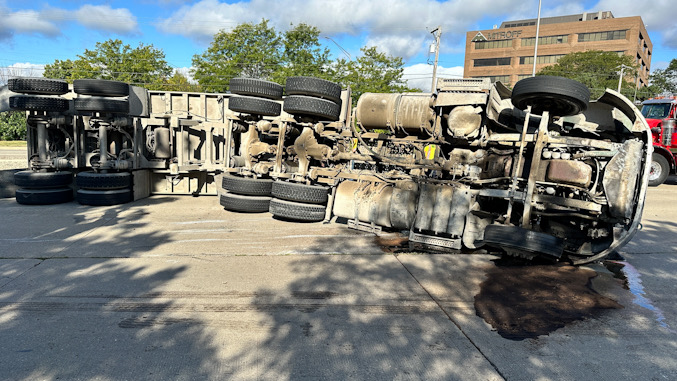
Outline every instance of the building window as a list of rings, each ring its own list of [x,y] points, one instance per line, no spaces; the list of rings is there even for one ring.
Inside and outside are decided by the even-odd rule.
[[[506,84],[510,82],[510,76],[508,75],[503,75],[501,76],[490,76],[472,77],[475,78],[488,78],[492,83],[499,82]]]
[[[580,33],[578,36],[578,42],[601,41],[626,39],[626,30],[620,30],[618,31],[599,32],[589,33]]]
[[[539,37],[539,45],[559,44],[568,43],[568,35],[559,35],[557,36],[549,36]],[[534,46],[535,42],[535,37],[533,38],[523,38],[521,41],[522,46]]]
[[[475,49],[488,49],[499,48],[512,47],[512,40],[498,40],[494,41],[480,41],[474,42]]]
[[[546,55],[544,56],[538,56],[537,59],[537,64],[549,64],[556,63],[560,58],[564,56],[565,55]],[[520,57],[520,64],[522,65],[529,64],[533,64],[534,62],[534,57],[532,56],[522,56],[524,57]]]
[[[517,80],[519,81],[526,78],[532,77],[532,74],[520,74],[522,75],[518,75]]]
[[[473,63],[474,68],[475,67],[494,66],[504,66],[511,65],[511,58],[509,57],[503,57],[501,58],[476,59],[475,59]]]

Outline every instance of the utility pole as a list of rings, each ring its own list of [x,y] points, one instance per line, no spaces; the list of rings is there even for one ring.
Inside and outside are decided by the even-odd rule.
[[[431,32],[435,37],[435,58],[433,67],[432,80],[431,92],[435,92],[436,88],[436,73],[438,64],[439,52],[440,41],[441,33],[441,26],[439,26]]]

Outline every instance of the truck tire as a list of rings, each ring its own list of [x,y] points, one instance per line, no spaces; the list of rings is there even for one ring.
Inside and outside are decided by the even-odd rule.
[[[9,105],[11,109],[19,110],[38,111],[65,111],[69,109],[68,100],[60,98],[25,96],[13,96],[9,98]]]
[[[14,173],[14,182],[17,187],[26,188],[42,189],[45,188],[62,188],[71,184],[73,180],[73,175],[71,171],[49,172],[36,172],[27,170]]]
[[[283,87],[277,83],[258,79],[246,78],[234,78],[230,80],[229,87],[230,92],[234,94],[248,96],[261,97],[276,100],[282,99],[283,91]]]
[[[48,205],[68,202],[73,200],[73,189],[65,187],[63,188],[30,189],[21,188],[17,189],[15,194],[17,203],[25,205]]]
[[[270,100],[251,97],[239,96],[235,97],[230,97],[228,104],[228,108],[233,111],[241,113],[251,114],[265,116],[278,116],[281,112],[281,106],[280,104]]]
[[[225,174],[222,179],[222,188],[234,194],[256,196],[270,196],[273,180],[271,179],[259,179],[249,178]]]
[[[566,116],[575,115],[586,110],[590,97],[590,91],[584,84],[567,78],[551,76],[539,76],[535,77],[528,77],[517,82],[513,88],[511,100],[514,106],[524,111],[528,106],[532,107],[532,113],[541,115],[543,111],[547,111],[553,116]]]
[[[73,85],[74,92],[78,94],[108,97],[123,97],[129,95],[129,84],[124,82],[107,80],[93,79],[77,79],[79,80],[74,80]]]
[[[257,213],[268,212],[271,197],[267,196],[249,196],[239,195],[228,192],[223,192],[220,196],[220,205],[224,207],[224,209],[237,212]]]
[[[17,93],[36,94],[59,95],[64,94],[68,92],[68,83],[62,80],[43,78],[10,78],[7,83],[9,90]]]
[[[318,117],[322,120],[331,121],[335,121],[339,119],[340,113],[340,106],[336,103],[330,100],[298,95],[292,95],[284,98],[284,111],[293,115],[306,115]]]
[[[559,259],[562,255],[564,246],[563,240],[548,234],[529,230],[517,226],[495,225],[488,225],[485,229],[483,242],[488,245],[504,249],[508,255],[517,256],[529,259],[539,256],[549,259]]]
[[[109,190],[129,188],[132,183],[132,176],[130,172],[112,173],[99,173],[91,171],[86,172],[80,172],[76,177],[76,184],[80,189],[99,190]]]
[[[318,222],[324,220],[326,209],[327,206],[294,202],[273,198],[270,202],[270,207],[269,209],[270,213],[277,217],[287,220],[309,222]]]
[[[654,152],[652,155],[652,160],[650,168],[648,186],[657,186],[663,184],[667,179],[670,173],[670,165],[668,161],[665,157],[658,153]]]
[[[326,204],[328,200],[329,187],[301,184],[277,180],[273,183],[271,191],[273,197],[280,199],[305,203],[316,204]]]
[[[76,198],[79,203],[83,205],[100,206],[106,206],[122,204],[132,201],[133,195],[132,190],[128,189],[104,190],[95,190],[79,189],[77,192]]]
[[[287,78],[285,87],[287,95],[305,95],[327,99],[337,103],[341,103],[341,86],[336,83],[322,79],[311,77],[298,76]]]
[[[97,98],[94,97],[90,98],[78,98],[74,100],[74,106],[76,111],[97,112],[121,113],[128,114],[129,112],[129,104],[128,100],[122,100],[103,98]]]

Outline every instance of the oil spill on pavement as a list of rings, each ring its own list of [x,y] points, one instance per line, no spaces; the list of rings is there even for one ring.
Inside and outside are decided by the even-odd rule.
[[[677,333],[665,321],[665,317],[663,313],[659,308],[654,306],[652,301],[646,297],[640,274],[636,268],[624,261],[610,261],[608,260],[603,262],[604,266],[613,273],[615,278],[621,279],[623,282],[623,287],[631,292],[634,296],[633,303],[654,313],[655,318],[659,325],[673,333]]]
[[[567,265],[525,265],[507,260],[496,260],[496,267],[488,270],[485,281],[480,285],[480,293],[476,295],[474,304],[477,315],[482,318],[496,330],[502,337],[512,340],[522,340],[548,334],[573,322],[599,316],[606,310],[624,308],[615,301],[599,294],[591,288],[591,279],[598,274],[593,270]]]
[[[395,235],[379,235],[375,236],[375,243],[386,253],[392,253],[409,252],[409,237],[399,234]]]

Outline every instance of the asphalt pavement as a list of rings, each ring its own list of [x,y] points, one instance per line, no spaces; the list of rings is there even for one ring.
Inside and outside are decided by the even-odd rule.
[[[273,219],[270,214],[236,214],[222,210],[216,197],[158,196],[114,207],[90,207],[72,203],[47,206],[23,206],[10,199],[0,199],[0,378],[7,380],[148,380],[251,379],[290,380],[304,379],[555,380],[677,379],[677,262],[676,183],[673,179],[649,192],[641,230],[615,261],[576,268],[569,266],[533,267],[544,275],[526,282],[522,268],[490,254],[471,255],[412,253],[401,247],[396,233],[382,237],[348,229],[345,224],[295,223]]]

